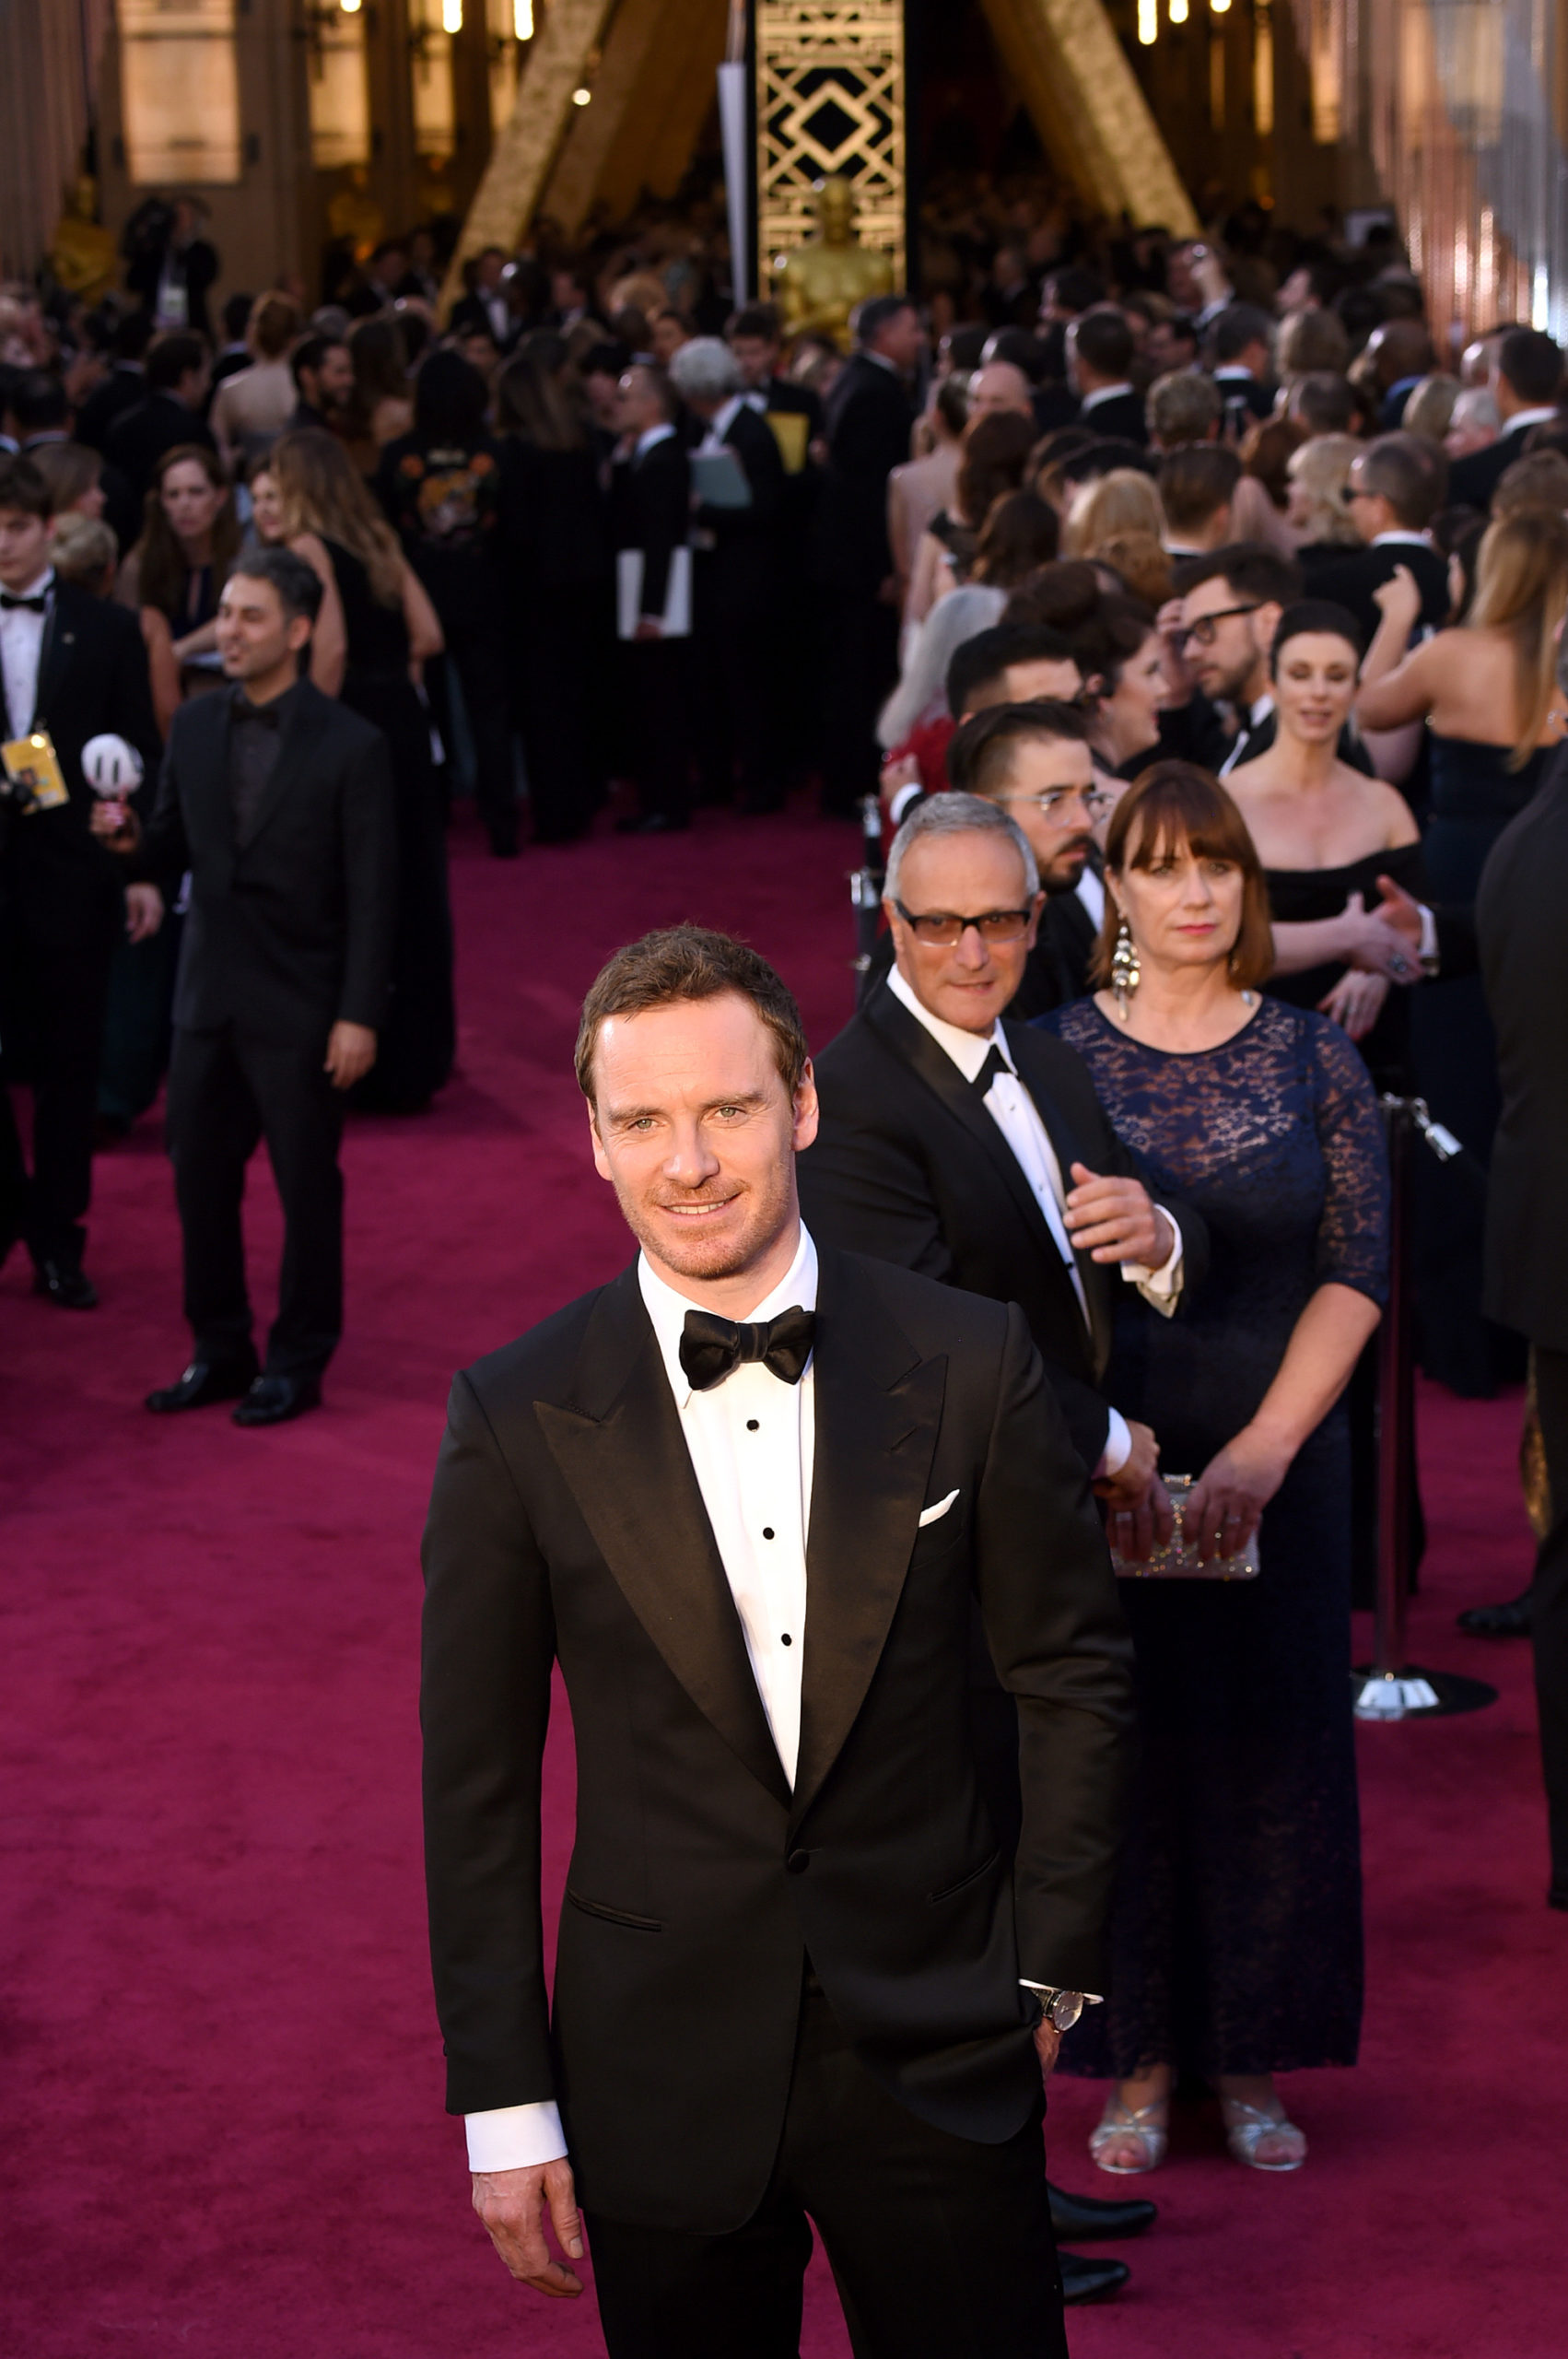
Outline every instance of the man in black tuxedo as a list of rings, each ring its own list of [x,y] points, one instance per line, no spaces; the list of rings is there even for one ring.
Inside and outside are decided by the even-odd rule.
[[[325,334],[307,336],[292,352],[290,365],[298,399],[287,429],[311,428],[332,431],[333,418],[341,416],[354,391],[353,363],[346,340]]]
[[[1550,335],[1531,328],[1514,327],[1498,340],[1492,364],[1490,383],[1504,428],[1495,442],[1454,461],[1449,475],[1449,501],[1487,512],[1499,480],[1509,465],[1524,454],[1530,428],[1556,417],[1563,374],[1562,350]]]
[[[814,390],[778,373],[782,337],[778,307],[761,301],[733,313],[725,334],[739,366],[746,405],[766,420],[778,443],[786,476],[774,548],[775,586],[771,624],[774,675],[807,688],[774,701],[774,727],[782,769],[789,775],[802,775],[817,764],[822,732],[819,698],[813,690],[822,670],[811,561],[816,507],[821,489],[825,418],[823,400]]]
[[[1272,415],[1275,395],[1269,381],[1271,364],[1272,325],[1269,314],[1255,305],[1234,300],[1224,305],[1211,321],[1205,338],[1205,353],[1211,377],[1223,403],[1226,419],[1243,433],[1254,422]]]
[[[612,468],[609,515],[618,574],[628,763],[640,794],[638,815],[616,823],[620,832],[652,834],[683,830],[689,825],[691,751],[690,474],[687,450],[677,429],[677,401],[665,372],[650,363],[634,363],[620,380],[618,415],[622,431]],[[637,612],[627,636],[626,616],[633,604]]]
[[[151,314],[145,311],[135,311],[117,323],[108,342],[111,369],[82,403],[76,424],[76,440],[102,452],[110,428],[120,415],[141,402],[146,396],[146,356],[155,330]]]
[[[803,418],[807,449],[824,434],[825,422],[823,400],[813,389],[778,373],[782,346],[781,323],[778,307],[762,301],[743,307],[732,315],[726,327],[726,338],[739,369],[746,402],[762,416]],[[794,475],[803,472],[803,461],[793,461],[784,450],[785,436],[779,444],[788,472]]]
[[[618,953],[589,992],[577,1049],[595,1156],[643,1250],[635,1265],[456,1379],[425,1539],[426,1831],[432,1954],[452,2110],[466,2115],[474,2204],[512,2273],[548,2294],[575,2294],[580,2281],[545,2248],[544,2205],[569,2262],[581,2255],[580,2190],[610,2359],[782,2359],[798,2352],[809,2214],[825,2242],[861,2359],[944,2359],[960,2348],[1016,2359],[1065,2354],[1040,2134],[1041,2086],[1063,2024],[1105,1986],[1101,1932],[1123,1810],[1129,1707],[1128,1648],[1090,1496],[1019,1312],[815,1243],[800,1221],[793,1163],[813,1133],[815,1099],[798,1010],[776,975],[742,945],[683,925]],[[553,1667],[561,1662],[579,1748],[577,1825],[550,2019],[544,1980],[539,1881],[540,1769]],[[1016,1700],[1024,1825],[1011,1872],[989,1816],[967,1711],[972,1646]]]
[[[884,899],[897,967],[816,1062],[821,1128],[800,1169],[804,1216],[821,1238],[1022,1307],[1078,1449],[1116,1518],[1115,1536],[1124,1554],[1146,1553],[1152,1532],[1170,1530],[1153,1433],[1123,1419],[1100,1392],[1121,1285],[1132,1282],[1164,1316],[1176,1311],[1184,1285],[1200,1283],[1208,1246],[1202,1225],[1188,1210],[1152,1201],[1134,1157],[1111,1131],[1081,1059],[1050,1033],[1000,1021],[1016,992],[1042,905],[1036,858],[1016,825],[996,803],[952,792],[925,801],[901,828],[889,858]]]
[[[1175,575],[1181,600],[1181,622],[1174,636],[1174,652],[1192,686],[1189,702],[1168,716],[1186,724],[1188,756],[1224,777],[1273,745],[1277,725],[1270,663],[1272,640],[1285,609],[1302,597],[1301,572],[1293,562],[1259,543],[1237,543],[1179,563]],[[1340,738],[1340,757],[1370,773],[1370,757],[1348,726]]]
[[[887,478],[894,466],[907,462],[913,413],[907,380],[918,362],[924,339],[918,314],[908,296],[871,298],[855,314],[858,348],[830,390],[826,405],[826,458],[816,517],[815,564],[823,588],[824,774],[823,809],[833,816],[853,817],[862,798],[877,791],[879,758],[874,732],[877,711],[897,675],[898,591],[887,527]]]
[[[1360,550],[1316,566],[1312,577],[1313,596],[1342,604],[1358,621],[1363,648],[1370,646],[1382,618],[1374,594],[1402,566],[1410,572],[1422,595],[1417,627],[1435,631],[1445,624],[1452,602],[1446,560],[1428,538],[1427,526],[1446,502],[1448,464],[1442,449],[1424,438],[1400,431],[1383,435],[1363,448],[1352,462],[1347,489],[1348,511],[1364,546]]]
[[[29,806],[26,792],[0,798],[0,1034],[8,1078],[30,1082],[33,1100],[32,1173],[26,1185],[6,1090],[0,1085],[0,1259],[19,1231],[27,1238],[40,1292],[63,1308],[89,1309],[99,1298],[82,1266],[110,967],[126,907],[121,875],[91,831],[93,796],[82,771],[83,748],[99,734],[122,737],[142,760],[149,802],[160,748],[145,648],[134,616],[55,576],[51,563],[50,489],[36,467],[24,458],[0,460],[0,683],[6,741],[42,732],[52,739],[67,800],[52,807]]]
[[[141,503],[152,482],[158,461],[169,449],[191,442],[216,449],[216,440],[202,411],[209,383],[208,354],[203,340],[193,333],[180,331],[158,337],[147,350],[145,399],[121,412],[108,429],[103,446],[106,458],[126,478],[134,500]]]
[[[694,711],[698,772],[706,800],[725,804],[738,789],[741,811],[754,816],[778,810],[785,799],[778,763],[774,622],[778,557],[786,486],[781,452],[770,426],[747,405],[738,365],[721,339],[696,336],[673,355],[669,376],[696,423],[690,444],[694,477],[706,459],[739,466],[745,506],[708,504],[695,489],[690,532],[694,548]]]
[[[1067,380],[1079,403],[1078,422],[1101,438],[1124,440],[1143,447],[1148,441],[1144,398],[1133,388],[1134,338],[1125,315],[1112,305],[1096,305],[1073,321],[1066,332]]]
[[[299,668],[322,594],[316,575],[290,551],[265,547],[238,560],[220,598],[216,640],[230,688],[189,701],[175,718],[153,812],[135,856],[140,872],[170,892],[189,870],[193,892],[180,952],[168,1100],[168,1133],[183,1239],[185,1311],[193,1332],[193,1359],[177,1381],[148,1395],[148,1408],[166,1414],[237,1398],[236,1424],[278,1425],[320,1403],[321,1378],[342,1332],[343,1184],[337,1159],[345,1093],[372,1065],[387,1002],[395,901],[396,838],[389,755],[380,731],[318,690]],[[285,1213],[279,1308],[259,1370],[246,1284],[240,1213],[247,1163],[263,1136]]]
[[[453,306],[447,328],[448,336],[455,338],[474,331],[489,336],[498,353],[509,356],[518,339],[521,323],[509,305],[507,292],[508,257],[503,248],[489,246],[483,249],[467,268],[468,288]]]

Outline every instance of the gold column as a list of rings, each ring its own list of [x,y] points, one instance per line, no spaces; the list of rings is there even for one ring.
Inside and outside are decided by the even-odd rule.
[[[1199,226],[1193,206],[1100,0],[983,0],[1002,58],[1018,82],[1043,141],[1091,205],[1114,217],[1125,210],[1136,224],[1162,224],[1176,235],[1196,235]]]
[[[575,239],[599,192],[601,180],[636,108],[642,106],[656,43],[669,34],[670,0],[619,0],[593,82],[591,104],[576,111],[539,208],[563,229],[568,239]]]
[[[889,253],[897,285],[906,280],[906,107],[903,0],[756,0],[755,75],[757,129],[758,247],[766,285],[766,257],[804,242],[813,225],[813,194],[817,179],[841,173],[853,182],[857,202],[856,233],[862,245]]]
[[[596,194],[612,220],[619,219],[636,205],[645,187],[652,187],[668,124],[696,100],[700,111],[691,129],[692,138],[716,92],[714,74],[725,18],[723,0],[667,0],[659,33],[621,133],[610,153]],[[681,169],[689,156],[690,138]]]
[[[512,117],[495,140],[487,166],[466,217],[442,293],[443,311],[462,292],[462,264],[492,243],[509,252],[518,246],[534,213],[573,109],[573,92],[581,86],[591,52],[600,40],[614,0],[556,0],[532,41]]]

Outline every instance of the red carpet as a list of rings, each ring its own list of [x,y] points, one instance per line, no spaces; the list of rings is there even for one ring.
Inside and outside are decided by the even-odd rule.
[[[182,1365],[175,1223],[156,1123],[100,1164],[90,1261],[104,1307],[80,1318],[32,1300],[18,1258],[0,1274],[0,1507],[7,1870],[1,1989],[6,2062],[1,2352],[36,2359],[484,2359],[601,2351],[591,2304],[546,2306],[509,2283],[468,2212],[460,2128],[441,2117],[440,2062],[423,1957],[415,1778],[416,1543],[450,1371],[621,1264],[627,1244],[589,1160],[568,1055],[579,994],[609,947],[647,925],[687,915],[736,927],[783,967],[822,1041],[849,1009],[848,832],[794,818],[634,845],[606,841],[500,866],[456,849],[462,1073],[427,1120],[356,1124],[348,1141],[350,1319],[323,1412],[275,1434],[240,1434],[219,1413],[158,1424],[138,1397]],[[1412,1645],[1422,1660],[1501,1681],[1503,1704],[1468,1720],[1363,1731],[1371,1954],[1364,2063],[1356,2072],[1305,2075],[1287,2091],[1314,2143],[1307,2170],[1280,2181],[1241,2172],[1199,2118],[1153,2181],[1163,2220],[1138,2248],[1129,2294],[1071,2321],[1078,2358],[1556,2359],[1568,2342],[1560,2285],[1568,1919],[1543,1907],[1546,1863],[1525,1648],[1462,1642],[1455,1607],[1516,1589],[1529,1556],[1513,1465],[1519,1406],[1422,1400],[1428,1510],[1436,1534]],[[1054,2164],[1069,2184],[1106,2189],[1082,2154],[1098,2093],[1065,2083],[1052,2103]],[[570,1840],[570,1738],[556,1725],[547,1856],[558,1883]],[[804,2349],[814,2359],[848,2351],[830,2283],[816,2271]],[[250,1239],[264,1302],[278,1238],[270,1181],[257,1167]]]

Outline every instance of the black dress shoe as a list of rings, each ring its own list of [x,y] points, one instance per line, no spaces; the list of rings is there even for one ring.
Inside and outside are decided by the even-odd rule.
[[[1057,2238],[1078,2241],[1127,2237],[1143,2233],[1157,2217],[1156,2204],[1145,2198],[1107,2199],[1072,2194],[1047,2180],[1052,2228]]]
[[[1115,2292],[1127,2282],[1130,2272],[1126,2263],[1109,2257],[1087,2258],[1059,2250],[1058,2256],[1061,2274],[1064,2303],[1071,2305],[1096,2299]]]
[[[1462,1611],[1457,1618],[1458,1629],[1469,1635],[1488,1637],[1529,1637],[1531,1634],[1530,1590],[1527,1590],[1515,1599]]]
[[[153,1391],[146,1398],[146,1408],[156,1414],[170,1414],[238,1399],[247,1393],[258,1374],[254,1355],[247,1360],[215,1366],[198,1359],[192,1362],[173,1385]]]
[[[322,1403],[321,1379],[311,1377],[292,1378],[263,1375],[256,1378],[233,1413],[232,1422],[240,1426],[271,1426],[286,1422]]]
[[[78,1265],[45,1259],[36,1263],[33,1291],[64,1308],[83,1310],[99,1306],[99,1297],[95,1287]]]

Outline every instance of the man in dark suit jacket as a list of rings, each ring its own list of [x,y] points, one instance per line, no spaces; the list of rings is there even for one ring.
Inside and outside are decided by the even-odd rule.
[[[345,1092],[372,1066],[387,1002],[395,901],[396,838],[389,756],[380,732],[321,692],[298,670],[322,596],[317,576],[289,551],[265,548],[239,559],[220,599],[217,640],[230,689],[192,700],[177,715],[137,865],[169,891],[188,869],[193,885],[176,983],[167,1125],[183,1238],[185,1310],[193,1332],[193,1359],[178,1381],[149,1395],[147,1407],[165,1414],[238,1398],[236,1424],[277,1425],[320,1403],[322,1377],[342,1330],[342,1180],[337,1159]],[[282,1202],[286,1232],[277,1316],[269,1333],[265,1369],[257,1369],[240,1217],[247,1163],[263,1136]]]
[[[207,351],[200,337],[184,331],[158,337],[147,353],[145,399],[122,412],[109,428],[104,443],[105,457],[126,479],[135,501],[142,501],[152,482],[158,463],[167,451],[188,442],[216,448],[215,439],[203,413],[209,376]]]
[[[1361,628],[1363,648],[1369,647],[1382,619],[1374,593],[1403,566],[1411,573],[1422,594],[1418,628],[1433,630],[1445,626],[1452,602],[1446,560],[1427,537],[1427,526],[1446,502],[1448,466],[1444,452],[1424,438],[1398,431],[1382,436],[1364,447],[1352,463],[1347,489],[1349,511],[1364,546],[1361,550],[1325,562],[1313,569],[1312,596],[1337,603],[1352,614]]]
[[[1118,1546],[1146,1550],[1152,1529],[1169,1530],[1153,1434],[1121,1418],[1100,1391],[1124,1281],[1137,1284],[1162,1313],[1174,1312],[1184,1286],[1200,1282],[1208,1242],[1192,1213],[1151,1200],[1135,1158],[1110,1130],[1083,1062],[1051,1033],[1000,1020],[1016,991],[1041,904],[1035,859],[1016,826],[994,802],[952,794],[930,798],[904,824],[890,857],[884,904],[895,938],[897,968],[816,1061],[822,1126],[801,1168],[802,1203],[814,1233],[848,1250],[864,1251],[1023,1308],[1082,1460],[1112,1504]],[[942,938],[963,921],[957,944]]]
[[[908,297],[889,295],[867,300],[855,314],[859,346],[831,389],[826,405],[827,455],[815,522],[815,565],[823,587],[824,810],[835,816],[853,817],[863,796],[875,792],[880,764],[874,732],[877,710],[896,678],[898,630],[897,586],[887,527],[887,478],[893,467],[908,460],[913,412],[906,380],[919,358],[923,338],[918,313]]]
[[[1068,327],[1066,334],[1068,381],[1079,403],[1078,421],[1102,438],[1123,440],[1143,447],[1148,441],[1144,401],[1131,382],[1135,353],[1132,333],[1123,313],[1114,306],[1101,304],[1087,311]]]
[[[1531,328],[1516,327],[1500,339],[1492,367],[1492,389],[1504,425],[1497,441],[1453,462],[1449,477],[1450,502],[1487,511],[1500,478],[1509,466],[1523,454],[1530,428],[1555,417],[1562,383],[1562,352],[1550,336]]]
[[[102,452],[110,427],[123,412],[142,401],[146,394],[145,359],[154,331],[152,316],[144,311],[129,312],[113,329],[109,342],[110,371],[84,399],[76,420],[76,440]]]
[[[738,789],[741,810],[753,816],[778,810],[784,801],[778,757],[774,622],[778,549],[786,486],[782,457],[771,427],[746,404],[738,366],[726,344],[716,337],[690,338],[674,355],[669,374],[694,420],[691,448],[695,478],[704,459],[730,454],[740,469],[747,499],[745,506],[708,505],[695,489],[691,535],[694,548],[694,709],[698,771],[705,800],[724,804]]]
[[[52,739],[68,799],[52,807],[30,807],[26,792],[6,792],[0,801],[0,1034],[8,1078],[30,1082],[34,1109],[31,1181],[25,1186],[6,1089],[0,1091],[0,1259],[18,1232],[26,1235],[40,1290],[63,1308],[91,1309],[98,1296],[82,1267],[110,966],[125,904],[121,875],[91,831],[93,796],[83,773],[82,754],[89,740],[105,734],[124,739],[143,763],[145,800],[149,803],[160,748],[144,646],[135,616],[54,576],[51,563],[50,493],[39,470],[24,458],[0,460],[0,695],[6,741],[42,732]]]
[[[687,451],[676,427],[677,401],[665,372],[650,363],[634,363],[621,379],[618,411],[622,432],[612,469],[609,511],[622,605],[622,663],[627,762],[640,793],[638,814],[617,823],[621,833],[658,833],[684,830],[689,824],[691,753],[690,474]],[[637,613],[627,637],[626,606],[635,591]]]
[[[1496,1037],[1503,1105],[1489,1167],[1483,1306],[1488,1317],[1528,1337],[1531,1346],[1553,1522],[1539,1547],[1529,1607],[1549,1823],[1551,1906],[1568,1909],[1568,1259],[1562,1242],[1562,1206],[1568,1200],[1568,1041],[1562,1016],[1568,1001],[1568,929],[1562,921],[1568,884],[1568,751],[1560,751],[1540,789],[1494,844],[1482,873],[1474,915],[1481,974]]]
[[[580,2190],[610,2359],[682,2359],[692,2351],[778,2359],[798,2351],[809,2212],[827,2248],[862,2350],[942,2359],[964,2346],[1012,2359],[1065,2353],[1040,2140],[1040,2071],[1054,2062],[1059,2025],[1105,1988],[1102,1929],[1123,1806],[1129,1699],[1128,1649],[1091,1498],[1019,1312],[825,1247],[801,1227],[793,1166],[815,1122],[810,1063],[795,1003],[755,952],[687,926],[618,953],[588,995],[577,1053],[599,1164],[643,1250],[636,1265],[456,1379],[425,1540],[425,1792],[431,1949],[451,2110],[466,2115],[475,2206],[512,2273],[549,2294],[581,2290],[544,2242],[545,2203],[569,2263],[581,2254]],[[538,1847],[543,1743],[556,1660],[571,1700],[579,1765],[577,1823],[550,2021],[543,1968]],[[991,1818],[966,1709],[972,1644],[1017,1701],[1023,1829],[1011,1870]]]

